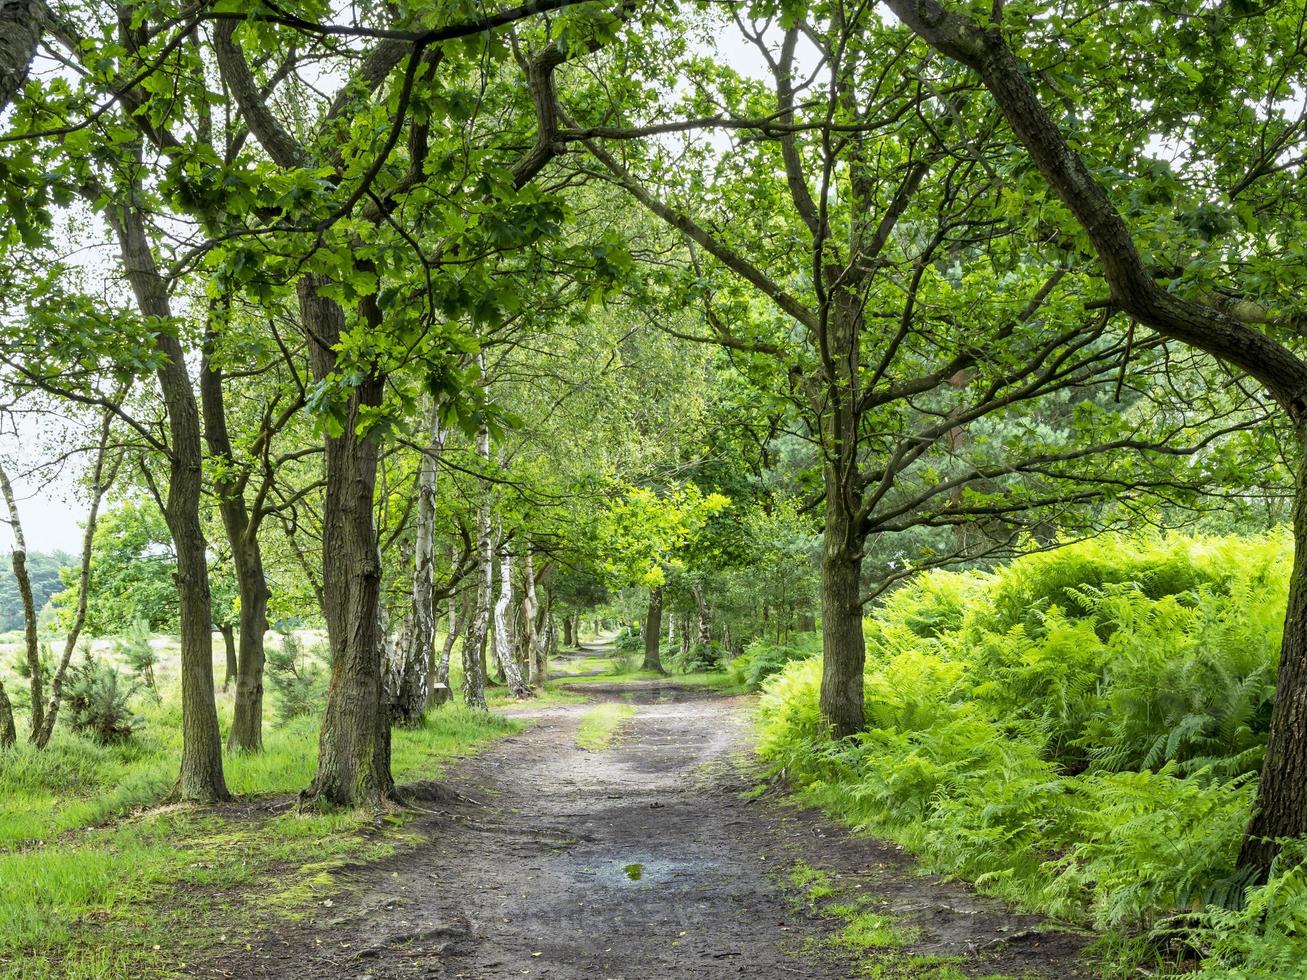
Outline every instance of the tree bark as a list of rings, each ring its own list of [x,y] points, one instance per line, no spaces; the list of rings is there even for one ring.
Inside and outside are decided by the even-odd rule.
[[[227,691],[231,682],[237,678],[239,668],[236,647],[235,629],[230,623],[218,624],[218,629],[223,638],[224,643],[226,667],[223,686],[223,692]]]
[[[702,583],[694,582],[691,589],[696,604],[697,626],[697,632],[695,642],[700,645],[706,650],[711,647],[711,630],[708,606]]]
[[[379,807],[394,796],[394,784],[389,765],[389,722],[384,703],[380,609],[381,568],[373,512],[379,445],[375,433],[359,431],[366,415],[381,404],[386,379],[375,371],[362,377],[350,390],[339,435],[325,435],[325,490],[323,508],[323,600],[331,654],[331,676],[319,741],[318,769],[311,784],[301,795],[301,806],[322,802],[334,805]],[[318,294],[319,279],[305,275],[297,283],[302,320],[309,339],[311,364],[315,380],[327,380],[336,370],[336,346],[346,323],[342,308]],[[363,320],[375,329],[380,326],[380,312],[371,296],[362,305]]]
[[[426,408],[428,427],[428,444],[420,462],[417,481],[418,502],[415,523],[414,563],[410,608],[402,626],[396,653],[397,662],[394,674],[397,686],[390,699],[395,722],[413,727],[421,722],[428,699],[427,675],[433,660],[434,632],[434,601],[435,525],[438,460],[445,438],[434,402],[428,401]]]
[[[187,370],[182,345],[174,334],[167,285],[159,272],[146,232],[143,215],[134,201],[136,188],[127,188],[127,202],[111,206],[109,215],[118,237],[123,267],[142,313],[153,322],[155,351],[161,356],[156,372],[167,416],[169,478],[164,514],[176,551],[180,623],[183,745],[176,795],[181,801],[212,802],[230,799],[224,779],[213,679],[212,615],[206,546],[200,516],[203,454],[198,406]]]
[[[500,561],[500,593],[494,609],[494,653],[509,688],[514,697],[521,699],[532,697],[532,693],[524,679],[517,661],[508,616],[512,603],[512,567],[513,563],[511,551],[504,549]]]
[[[0,0],[0,112],[10,103],[25,83],[41,34],[40,5],[34,0]]]
[[[3,495],[9,514],[8,520],[14,540],[11,562],[14,576],[20,593],[24,616],[25,659],[30,676],[31,707],[30,728],[31,739],[34,743],[43,727],[44,681],[40,659],[37,614],[26,565],[27,552],[24,534],[15,496],[6,471],[0,466],[0,491]],[[10,713],[12,723],[12,707]]]
[[[0,681],[0,749],[10,748],[16,744],[16,730],[12,706],[2,681]]]
[[[843,738],[861,731],[865,723],[863,693],[863,671],[865,660],[865,641],[862,630],[862,610],[860,590],[861,556],[848,548],[848,515],[839,513],[843,508],[828,505],[821,573],[823,645],[822,676],[820,692],[820,708],[835,737]]]
[[[464,674],[463,687],[464,701],[469,706],[486,709],[484,690],[486,682],[484,652],[490,613],[494,573],[490,505],[487,488],[482,487],[484,497],[478,509],[477,528],[478,583],[473,614],[462,648],[462,659]],[[488,461],[490,454],[490,439],[488,427],[483,425],[477,433],[477,453],[483,461]]]
[[[1294,553],[1274,707],[1254,811],[1243,842],[1237,865],[1267,871],[1280,849],[1278,839],[1307,836],[1307,424],[1298,429],[1300,459],[1296,475],[1296,494],[1293,513]]]
[[[228,738],[229,750],[255,752],[262,750],[262,731],[265,654],[264,638],[268,628],[267,609],[270,598],[258,534],[260,520],[251,516],[245,500],[243,480],[238,473],[232,444],[227,426],[222,372],[210,359],[213,336],[208,336],[201,363],[200,387],[205,419],[204,434],[210,456],[220,463],[213,484],[220,514],[229,543],[239,599],[239,648],[234,654],[236,661],[234,672],[229,660],[233,656],[229,625],[224,632],[229,658],[228,681],[234,676],[236,685],[232,726]]]
[[[661,663],[660,652],[662,633],[662,612],[663,590],[661,585],[650,590],[647,612],[644,627],[644,657],[641,669],[661,673],[665,673]]]
[[[528,682],[534,689],[544,683],[546,671],[546,662],[545,638],[541,629],[541,612],[538,599],[533,555],[528,551],[524,560],[524,594],[522,611],[528,660]]]
[[[563,617],[563,631],[562,642],[565,649],[572,650],[576,648],[576,643],[574,629],[574,623],[572,615],[568,614]]]
[[[432,705],[442,704],[451,698],[450,681],[450,665],[453,647],[464,630],[469,614],[469,601],[466,593],[455,601],[455,596],[451,596],[449,600],[450,607],[448,619],[448,629],[436,667],[430,696]]]

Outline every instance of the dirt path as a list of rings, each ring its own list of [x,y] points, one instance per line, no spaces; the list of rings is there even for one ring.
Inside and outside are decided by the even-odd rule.
[[[608,749],[590,752],[576,746],[576,728],[588,704],[520,712],[536,721],[531,729],[454,768],[448,784],[480,803],[435,803],[411,828],[430,840],[390,860],[348,869],[342,876],[349,890],[301,922],[268,926],[259,943],[242,958],[217,963],[209,975],[278,978],[474,978],[515,977],[631,980],[748,977],[830,978],[862,975],[855,956],[830,940],[842,923],[818,911],[789,879],[797,861],[827,870],[832,890],[920,931],[919,938],[881,963],[882,977],[932,976],[919,956],[958,956],[964,973],[1074,977],[1080,936],[1035,931],[1036,919],[1011,915],[962,887],[915,876],[907,859],[894,847],[848,836],[819,817],[764,798],[749,801],[748,700],[647,683],[585,687],[593,696],[635,703],[636,713]]]

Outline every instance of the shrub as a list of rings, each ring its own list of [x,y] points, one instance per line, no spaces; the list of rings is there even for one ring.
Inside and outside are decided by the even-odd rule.
[[[136,730],[137,722],[129,707],[129,700],[135,689],[135,684],[124,683],[118,671],[93,657],[88,650],[84,649],[82,658],[71,665],[66,676],[62,716],[74,732],[88,736],[103,746],[124,741],[132,737]]]
[[[1101,539],[1018,560],[992,574],[933,572],[897,591],[864,624],[869,647],[865,678],[866,731],[856,739],[831,743],[818,711],[820,660],[791,661],[763,685],[759,750],[778,769],[784,769],[806,797],[853,824],[903,842],[933,869],[963,876],[1028,906],[1156,937],[1178,953],[1197,945],[1209,957],[1204,976],[1271,977],[1307,954],[1307,879],[1298,866],[1279,870],[1268,885],[1252,890],[1234,867],[1268,730],[1286,595],[1290,548],[1283,535],[1245,538]],[[758,647],[735,665],[746,671],[781,655]]]
[[[716,643],[706,645],[699,643],[694,643],[683,653],[678,649],[671,659],[673,667],[682,673],[712,672],[723,669],[723,665],[720,646]]]
[[[643,650],[644,642],[641,631],[633,626],[624,626],[612,640],[614,649],[617,653],[634,653]]]
[[[129,669],[137,680],[159,701],[159,695],[154,670],[158,662],[158,656],[151,643],[151,635],[148,622],[138,619],[114,641],[113,652]]]
[[[326,686],[325,671],[316,650],[307,648],[293,631],[280,633],[280,643],[274,648],[269,648],[266,655],[268,681],[276,698],[278,721],[284,724],[296,718],[315,713],[324,701]]]
[[[635,673],[641,662],[643,650],[642,646],[637,649],[615,649],[611,661],[611,672],[620,675]]]
[[[734,681],[753,691],[759,690],[767,679],[778,673],[788,664],[794,661],[819,656],[822,648],[819,634],[799,634],[787,643],[773,643],[761,638],[751,641],[746,647],[744,654],[730,662]]]

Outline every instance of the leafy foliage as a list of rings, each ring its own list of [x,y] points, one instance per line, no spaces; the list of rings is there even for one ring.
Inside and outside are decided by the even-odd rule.
[[[751,691],[758,691],[767,680],[795,661],[812,659],[821,656],[821,637],[816,634],[800,634],[788,643],[774,643],[760,638],[748,644],[743,655],[732,660],[730,666],[736,682],[744,685]]]
[[[62,569],[73,564],[75,560],[65,552],[57,551],[48,553],[29,550],[27,554],[27,569],[36,609],[41,610],[52,596],[63,590],[64,586],[61,576]],[[24,614],[21,599],[11,565],[7,562],[0,562],[0,633],[24,627]]]
[[[130,708],[129,701],[135,690],[134,684],[124,681],[120,672],[92,655],[89,650],[83,650],[83,656],[70,667],[66,680],[65,706],[63,716],[74,733],[85,735],[101,745],[108,745],[130,739],[136,732],[138,722]]]
[[[1034,907],[1127,929],[1173,928],[1172,915],[1203,915],[1203,942],[1217,962],[1261,942],[1262,926],[1236,940],[1223,930],[1248,928],[1252,920],[1236,911],[1248,881],[1234,869],[1268,729],[1289,565],[1286,539],[1274,535],[1258,538],[1102,539],[1018,560],[994,574],[932,572],[892,595],[865,625],[869,652],[865,681],[867,730],[853,742],[830,744],[817,708],[820,661],[797,660],[764,685],[761,751],[802,783],[808,796],[865,829],[902,840],[936,869],[957,873]],[[1281,873],[1251,902],[1301,903]],[[1292,913],[1278,906],[1260,920],[1279,943],[1300,943],[1283,924]],[[1268,961],[1287,953],[1279,947],[1257,953]]]
[[[278,719],[284,724],[297,718],[316,714],[325,700],[326,675],[316,650],[307,647],[295,632],[288,630],[280,633],[278,646],[266,650],[267,676],[276,700]]]

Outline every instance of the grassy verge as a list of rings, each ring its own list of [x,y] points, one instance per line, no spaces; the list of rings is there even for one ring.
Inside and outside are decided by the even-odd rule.
[[[562,679],[556,682],[574,688],[589,684],[611,684],[617,682],[646,681],[657,681],[673,686],[710,689],[729,694],[738,694],[747,693],[747,688],[729,673],[724,671],[681,674],[662,674],[652,671],[642,671],[619,674],[613,673]]]
[[[637,711],[632,705],[609,702],[596,705],[585,712],[581,718],[576,736],[577,746],[593,751],[598,751],[608,747],[619,730]]]
[[[175,779],[176,755],[165,712],[157,708],[143,737],[128,747],[102,748],[65,734],[42,753],[24,746],[11,751],[0,764],[0,799],[4,799],[0,844],[0,978],[7,980],[185,977],[187,956],[239,951],[254,931],[253,913],[292,916],[334,890],[333,871],[345,862],[378,858],[412,843],[401,816],[377,825],[370,815],[349,813],[319,815],[277,814],[249,805],[250,798],[290,795],[308,783],[316,754],[317,723],[305,718],[268,731],[264,755],[227,757],[228,785],[247,800],[239,806],[210,810],[187,807],[157,807],[100,827],[108,819],[158,802]],[[450,705],[434,713],[423,728],[395,731],[392,766],[399,781],[435,777],[450,760],[522,727],[520,723]]]
[[[793,905],[838,923],[837,927],[826,937],[806,940],[797,951],[799,956],[811,959],[853,960],[861,976],[885,980],[1014,980],[1006,975],[977,972],[977,963],[965,964],[961,958],[914,954],[908,948],[920,939],[920,930],[886,912],[875,896],[857,892],[850,893],[829,872],[800,861],[793,865],[788,875],[788,888]]]

